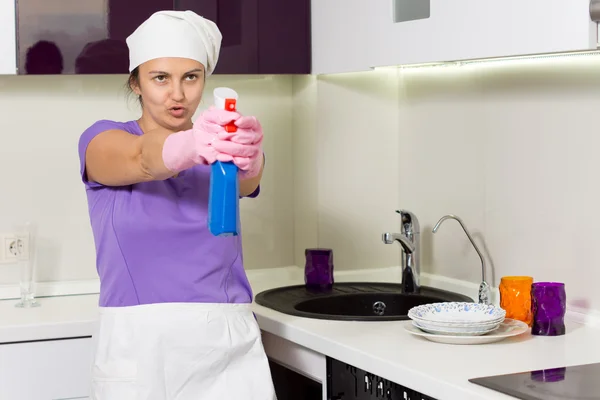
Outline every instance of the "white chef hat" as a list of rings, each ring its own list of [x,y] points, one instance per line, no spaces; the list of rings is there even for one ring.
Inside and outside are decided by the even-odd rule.
[[[130,72],[143,63],[156,58],[171,57],[189,58],[198,61],[204,65],[206,75],[210,75],[214,70],[218,60],[222,38],[222,35],[215,23],[191,11],[160,11],[154,13],[133,32],[126,40],[129,50],[130,63],[129,68]]]

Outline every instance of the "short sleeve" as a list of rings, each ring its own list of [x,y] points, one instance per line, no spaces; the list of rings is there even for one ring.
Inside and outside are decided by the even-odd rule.
[[[78,147],[80,163],[80,172],[81,178],[86,187],[94,188],[99,187],[103,187],[104,185],[89,180],[86,171],[86,154],[87,148],[92,139],[104,131],[118,129],[123,129],[123,125],[122,123],[106,120],[101,120],[96,122],[84,131],[80,137]]]
[[[257,198],[260,193],[260,183],[255,190],[250,194],[243,197],[252,198]]]

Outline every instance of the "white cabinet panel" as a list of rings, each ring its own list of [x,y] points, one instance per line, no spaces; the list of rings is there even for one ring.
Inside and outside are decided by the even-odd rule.
[[[17,72],[16,39],[16,23],[15,0],[0,0],[0,75],[15,75]]]
[[[371,62],[368,56],[368,50],[372,44],[370,38],[373,33],[373,18],[376,14],[372,12],[371,4],[380,2],[389,3],[385,0],[311,0],[311,20],[312,66],[311,70],[313,74],[359,71],[368,69]]]
[[[84,338],[9,344],[0,344],[0,399],[39,400],[51,400],[81,398],[87,398],[89,390],[92,342],[90,338]]]
[[[590,19],[589,0],[505,0],[501,1],[481,0],[431,0],[430,18],[394,23],[394,2],[411,0],[312,0],[313,73],[329,73],[366,70],[372,67],[391,65],[424,63],[482,58],[511,56],[596,49],[598,31],[596,23]]]
[[[310,349],[275,335],[262,330],[262,340],[266,355],[272,360],[285,367],[312,380],[322,384],[322,392],[323,400],[327,400],[327,373],[326,356]]]
[[[325,385],[327,380],[326,371],[326,358],[323,354],[317,353],[312,350],[262,330],[262,339],[265,352],[268,357],[289,368],[315,381],[317,381]]]
[[[596,49],[597,24],[591,21],[589,10],[589,0],[506,0],[500,1],[478,0],[431,0],[431,18],[399,23],[391,23],[392,16],[386,1],[374,2],[370,12],[375,13],[374,33],[376,48],[370,66],[420,63],[558,52],[587,50]]]

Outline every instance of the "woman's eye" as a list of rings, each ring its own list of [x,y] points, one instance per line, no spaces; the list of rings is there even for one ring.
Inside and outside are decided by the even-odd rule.
[[[186,79],[189,80],[193,80],[197,79],[197,76],[195,75],[190,75],[186,76]]]
[[[164,82],[166,80],[166,76],[162,75],[160,75],[153,78],[158,82]]]

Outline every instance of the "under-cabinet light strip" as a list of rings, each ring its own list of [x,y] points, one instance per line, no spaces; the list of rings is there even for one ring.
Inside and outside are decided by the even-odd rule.
[[[467,60],[440,62],[401,65],[391,66],[377,67],[374,69],[411,69],[422,68],[449,67],[464,66],[476,64],[488,64],[502,62],[541,60],[558,58],[563,59],[577,57],[600,56],[600,51],[596,50],[591,51],[572,52],[562,53],[541,54],[522,56],[512,56],[492,58],[473,59]]]

